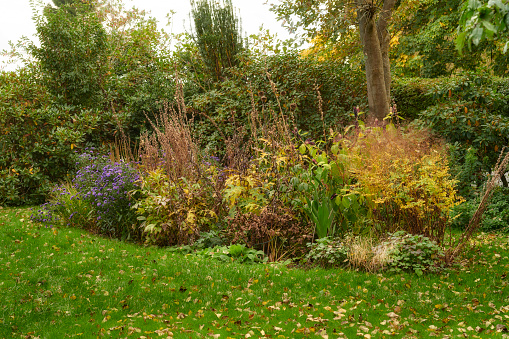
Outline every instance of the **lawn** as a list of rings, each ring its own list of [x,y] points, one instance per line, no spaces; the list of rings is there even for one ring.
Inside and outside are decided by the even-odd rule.
[[[145,247],[96,236],[77,229],[46,228],[29,221],[30,210],[25,209],[0,209],[0,338],[15,338],[117,337],[126,338],[196,338],[201,337],[224,338],[294,338],[319,337],[327,338],[440,337],[509,337],[509,293],[507,273],[509,269],[509,236],[481,234],[475,240],[475,245],[456,266],[440,274],[373,274],[340,269],[331,270],[290,268],[280,264],[264,264],[248,265],[235,262],[227,263],[171,252],[164,248]]]

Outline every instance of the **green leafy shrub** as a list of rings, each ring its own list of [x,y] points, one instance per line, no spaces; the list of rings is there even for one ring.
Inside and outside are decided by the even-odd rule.
[[[459,194],[466,199],[472,199],[478,192],[485,178],[484,173],[479,170],[483,168],[482,162],[478,159],[478,150],[470,146],[467,150],[458,142],[455,143],[448,146],[449,162],[451,165],[451,175],[458,181],[457,188]]]
[[[261,210],[267,206],[274,192],[273,189],[274,183],[266,180],[264,174],[258,170],[255,166],[251,166],[245,173],[237,173],[237,171],[229,171],[224,186],[225,186],[222,193],[224,202],[228,204],[229,208],[229,215],[234,216],[237,212],[242,213],[252,213],[259,214]]]
[[[144,12],[135,8],[127,9],[119,2],[115,4],[111,2],[104,5],[101,15],[109,19],[104,21],[108,28],[108,55],[110,59],[107,82],[107,94],[108,104],[112,103],[127,134],[131,140],[138,140],[145,130],[152,130],[147,117],[153,121],[158,114],[175,95],[175,61],[167,47],[171,38],[163,31],[158,31],[156,19],[145,16]]]
[[[437,270],[436,261],[444,254],[439,246],[428,238],[422,235],[412,235],[403,231],[399,231],[391,235],[384,245],[389,248],[389,255],[391,259],[389,262],[389,270],[394,272],[407,271],[412,271],[421,276],[426,271],[433,272]]]
[[[58,8],[46,7],[41,15],[34,7],[34,18],[40,47],[31,42],[29,49],[32,55],[38,60],[37,64],[40,68],[39,79],[59,104],[89,107],[104,102],[105,79],[107,72],[107,34],[96,11],[87,4],[76,3],[72,4],[65,4]]]
[[[78,115],[74,106],[56,105],[43,87],[35,81],[37,74],[28,68],[9,73],[0,73],[0,204],[15,205],[42,203],[53,184],[65,178],[69,172],[73,170],[76,159],[74,151],[92,144],[99,145],[111,139],[115,130],[110,114],[89,109],[81,110]]]
[[[323,131],[351,120],[351,113],[354,106],[365,104],[365,80],[360,72],[352,70],[345,64],[337,60],[318,61],[311,58],[302,58],[296,53],[289,52],[270,56],[259,57],[247,54],[242,57],[238,66],[230,68],[225,74],[225,79],[210,89],[191,89],[194,83],[186,83],[187,89],[186,95],[188,106],[195,112],[204,114],[197,115],[195,121],[195,132],[203,137],[203,147],[216,148],[221,152],[226,138],[234,134],[236,126],[245,126],[250,134],[259,132],[263,123],[271,121],[282,114],[288,125],[309,132],[312,138],[321,138]]]
[[[461,177],[460,190],[472,183],[478,184],[483,172],[488,172],[495,164],[502,147],[509,144],[509,114],[507,98],[507,86],[505,82],[483,75],[470,73],[451,82],[436,86],[433,90],[433,95],[437,103],[421,112],[420,116],[421,124],[429,128],[438,134],[448,142],[455,145],[456,151],[462,156],[456,157],[457,166],[462,166],[466,160],[471,162],[466,166],[473,167],[472,159],[474,155],[466,151],[470,148],[476,149],[475,156],[478,160],[476,164],[477,169],[470,168],[468,172],[472,177]],[[470,159],[465,158],[468,153]]]
[[[418,118],[420,112],[435,104],[436,102],[431,90],[432,90],[437,83],[445,81],[451,78],[424,79],[422,78],[403,78],[393,77],[391,84],[391,95],[398,108],[398,112],[405,120],[412,120]]]
[[[319,239],[318,239],[313,243],[308,243],[307,245],[310,250],[305,256],[306,260],[323,267],[334,267],[343,266],[347,265],[348,259],[348,248],[341,239],[332,239],[328,237],[324,237]]]
[[[160,168],[143,175],[140,191],[140,197],[133,207],[136,211],[137,218],[141,223],[142,236],[145,242],[162,246],[191,243],[197,239],[202,231],[204,232],[215,229],[219,220],[214,208],[215,200],[212,196],[213,192],[207,191],[205,186],[199,182],[191,182],[182,177],[175,181],[169,179],[165,171]],[[212,180],[216,179],[211,175]],[[214,172],[214,168],[209,170]]]
[[[494,190],[490,203],[483,215],[480,229],[485,232],[491,232],[495,231],[502,232],[509,232],[509,188],[500,187]],[[451,212],[451,227],[462,230],[466,228],[479,205],[479,198],[477,197],[466,201],[459,205],[454,207]]]

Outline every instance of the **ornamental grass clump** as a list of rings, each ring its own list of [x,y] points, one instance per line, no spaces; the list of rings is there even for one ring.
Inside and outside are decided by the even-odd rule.
[[[399,130],[390,125],[385,128],[378,127],[365,129],[350,140],[345,142],[345,148],[350,161],[350,170],[357,179],[357,185],[368,194],[374,203],[372,213],[377,229],[381,234],[403,230],[411,234],[420,234],[428,237],[439,244],[443,241],[448,221],[448,216],[450,209],[462,201],[455,189],[456,180],[451,178],[446,153],[441,144],[435,140],[425,130]]]

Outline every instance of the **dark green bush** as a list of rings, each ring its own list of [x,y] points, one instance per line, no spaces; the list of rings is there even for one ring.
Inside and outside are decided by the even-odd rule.
[[[509,232],[509,188],[499,187],[494,190],[493,195],[487,208],[483,215],[480,231],[489,232],[496,231]],[[469,222],[479,205],[479,197],[468,200],[452,209],[451,214],[452,220],[452,227],[454,228],[463,230],[467,227]]]
[[[452,148],[456,163],[456,173],[452,173],[460,180],[459,186],[463,193],[468,195],[473,193],[468,187],[472,184],[479,187],[482,180],[483,173],[489,172],[496,162],[502,148],[509,144],[509,116],[507,98],[503,91],[507,91],[503,81],[497,81],[489,77],[471,73],[444,85],[438,85],[433,91],[433,96],[437,103],[420,113],[420,123],[424,126],[430,128],[449,143],[454,144]],[[474,148],[476,153],[471,153]]]
[[[58,8],[46,7],[41,14],[34,12],[33,18],[36,26],[38,39],[40,46],[30,43],[29,50],[33,57],[38,61],[36,65],[39,69],[37,80],[43,83],[48,91],[59,104],[93,106],[97,106],[97,102],[103,103],[107,72],[107,58],[108,42],[107,33],[97,13],[86,4],[77,2],[73,4],[65,4]]]
[[[273,120],[275,115],[283,114],[287,123],[291,126],[295,123],[299,130],[310,132],[310,138],[323,138],[323,130],[352,121],[351,113],[355,106],[365,104],[366,93],[364,76],[359,72],[336,60],[317,61],[310,58],[303,58],[294,52],[261,58],[250,55],[243,55],[239,66],[228,69],[224,81],[217,83],[214,88],[193,94],[186,102],[197,113],[206,113],[209,118],[196,114],[196,131],[205,138],[205,142],[210,148],[217,147],[221,148],[225,138],[232,134],[236,126],[251,127],[250,115],[255,114],[258,120],[267,122]]]
[[[85,109],[73,106],[55,104],[44,87],[36,82],[36,73],[26,68],[16,72],[0,73],[0,204],[12,205],[35,204],[43,201],[50,188],[50,184],[63,179],[74,166],[75,160],[74,151],[87,145],[101,145],[112,140],[116,126],[110,114],[91,109]]]
[[[429,90],[443,78],[435,79],[409,78],[398,78],[396,77],[392,79],[391,88],[391,93],[393,101],[395,102],[398,108],[398,114],[407,120],[412,120],[417,118],[420,112],[424,110],[435,103],[433,96]]]
[[[428,79],[424,78],[404,78],[394,77],[391,84],[392,97],[397,105],[399,114],[404,118],[408,120],[412,120],[418,118],[420,113],[430,107],[440,103],[445,104],[460,100],[465,101],[471,101],[484,107],[488,107],[493,114],[499,114],[505,116],[509,116],[509,107],[506,100],[509,96],[509,79],[505,78],[492,77],[471,72],[465,75],[454,77],[444,77]]]

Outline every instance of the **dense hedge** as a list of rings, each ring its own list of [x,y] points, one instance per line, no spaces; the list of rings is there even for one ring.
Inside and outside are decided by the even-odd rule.
[[[393,101],[397,104],[398,112],[404,119],[409,120],[416,119],[421,111],[434,104],[435,101],[431,89],[445,79],[439,78],[430,79],[418,78],[403,78],[393,77],[391,85],[391,93]]]
[[[424,78],[404,78],[394,77],[391,86],[392,97],[398,107],[398,113],[408,120],[418,119],[420,113],[429,107],[441,103],[445,103],[460,99],[471,101],[475,101],[482,105],[486,105],[492,113],[509,116],[509,106],[506,104],[509,97],[509,78],[492,77],[471,72],[454,77],[444,77],[428,79]]]
[[[495,164],[503,147],[509,145],[509,112],[507,92],[509,88],[509,81],[471,73],[454,79],[433,89],[433,96],[436,103],[420,113],[419,117],[421,124],[432,129],[446,141],[451,144],[451,155],[454,159],[453,173],[461,180],[459,184],[460,192],[466,197],[470,197],[476,192],[472,190],[472,185],[481,185],[486,173],[491,171]]]
[[[259,58],[245,55],[239,66],[229,69],[226,78],[211,89],[194,95],[188,98],[188,104],[195,112],[206,113],[210,118],[197,117],[197,128],[206,138],[209,147],[216,147],[222,144],[222,138],[232,132],[235,127],[234,121],[238,121],[237,125],[250,126],[248,117],[254,110],[259,117],[270,120],[272,115],[278,115],[282,112],[287,122],[296,124],[299,129],[309,132],[311,137],[323,139],[323,128],[346,124],[351,118],[353,107],[366,104],[366,97],[365,75],[338,61],[333,60],[317,61],[310,58],[303,58],[296,53],[288,53]]]
[[[0,73],[0,135],[0,204],[17,205],[39,203],[43,201],[51,183],[60,180],[66,176],[74,161],[74,149],[80,146],[99,144],[113,136],[115,125],[110,115],[73,106],[55,105],[45,88],[37,83],[34,73],[27,69],[23,69],[18,72]]]

